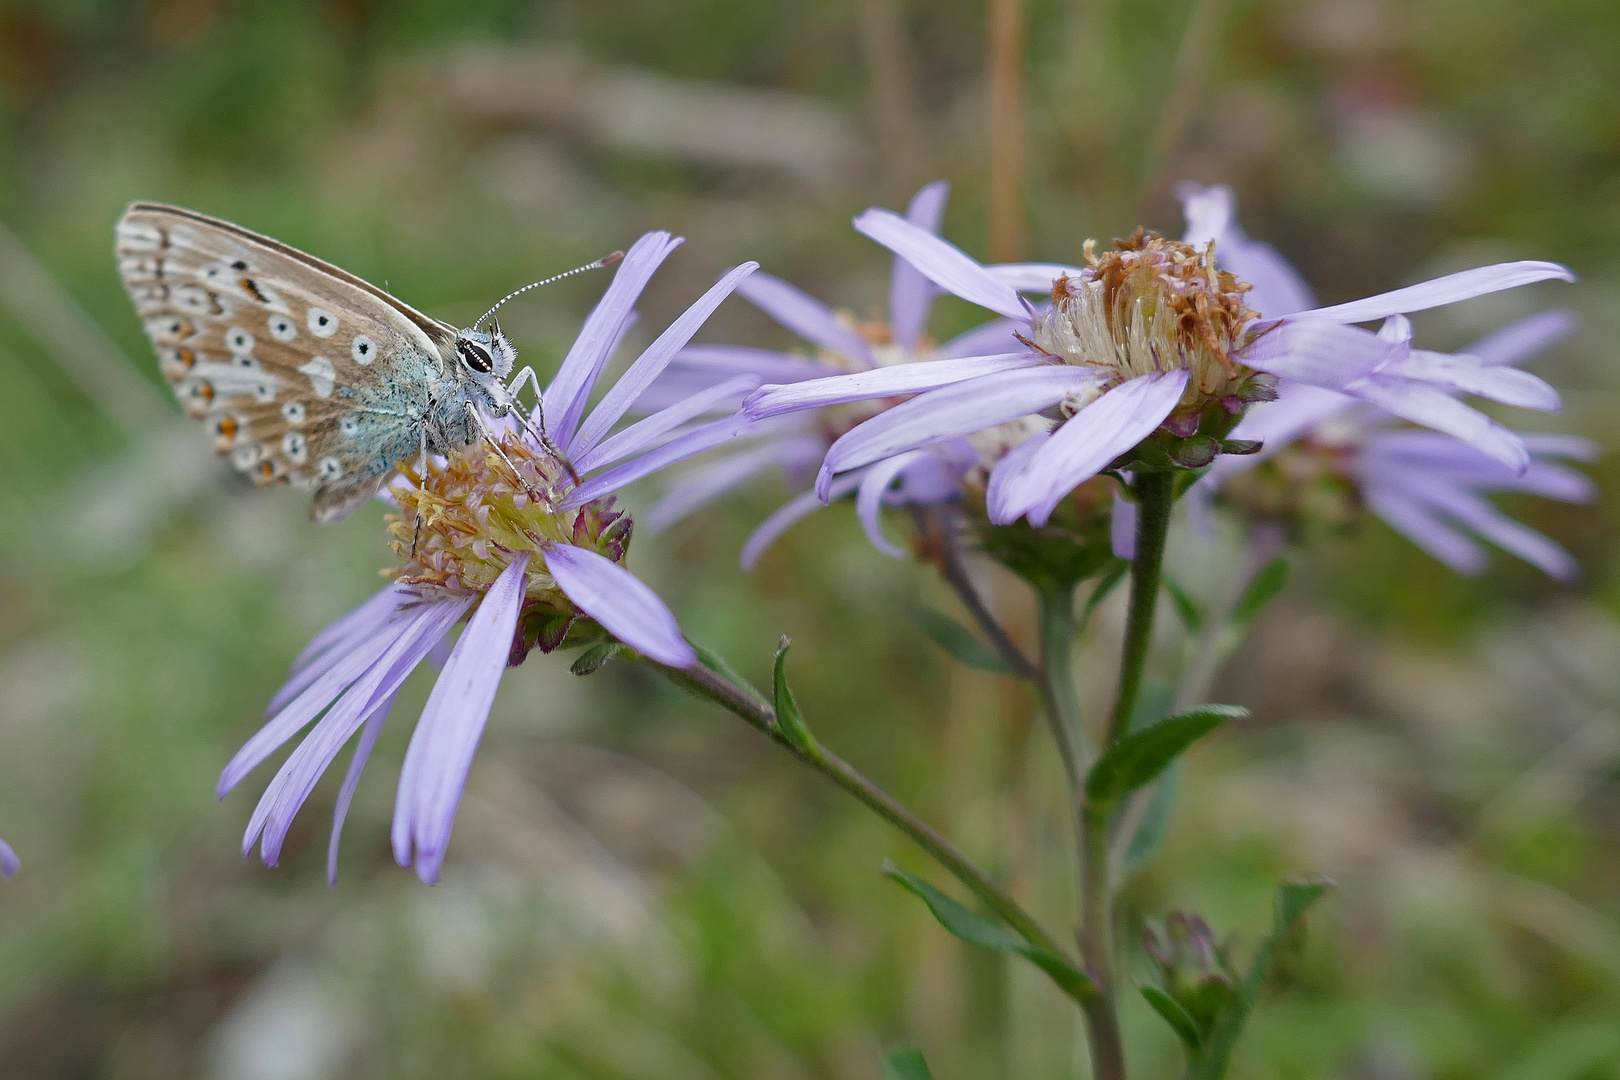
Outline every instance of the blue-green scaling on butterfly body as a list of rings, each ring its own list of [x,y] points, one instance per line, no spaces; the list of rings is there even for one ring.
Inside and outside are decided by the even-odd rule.
[[[235,467],[262,482],[282,482],[313,493],[311,516],[319,521],[339,521],[374,495],[393,470],[426,454],[446,455],[476,443],[515,408],[514,387],[533,375],[527,369],[509,386],[517,351],[498,329],[480,329],[495,307],[471,328],[461,330],[423,314],[362,279],[269,237],[181,208],[136,202],[118,223],[116,248],[121,275],[159,355],[160,366],[189,414],[206,422]],[[612,256],[580,270],[612,263]]]

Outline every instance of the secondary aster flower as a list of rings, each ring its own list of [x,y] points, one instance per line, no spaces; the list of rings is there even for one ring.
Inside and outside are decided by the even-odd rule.
[[[20,861],[12,848],[4,839],[0,837],[0,876],[10,879],[20,868]]]
[[[760,272],[738,286],[737,292],[815,347],[815,359],[768,350],[722,345],[691,346],[679,353],[655,393],[684,395],[752,376],[744,392],[764,383],[805,385],[813,394],[801,405],[788,388],[774,409],[758,413],[762,419],[790,412],[799,414],[761,427],[753,444],[689,472],[642,516],[643,527],[660,531],[774,466],[784,468],[790,475],[807,473],[839,436],[893,405],[895,398],[941,385],[941,378],[964,378],[1020,366],[1024,349],[1014,336],[1015,326],[1003,319],[990,322],[936,347],[925,332],[937,289],[902,257],[895,256],[890,279],[888,321],[857,322],[784,281]],[[872,543],[886,553],[900,558],[906,553],[882,533],[879,514],[883,505],[938,503],[959,497],[961,474],[977,460],[970,448],[960,443],[913,453],[852,471],[828,488],[829,498],[856,492],[858,518]],[[807,492],[787,502],[760,525],[743,546],[741,564],[750,570],[778,536],[822,505],[817,493]],[[942,181],[927,185],[912,198],[905,220],[928,233],[938,233],[949,187]],[[880,375],[885,396],[832,399],[815,396],[814,381],[842,375],[856,392]],[[932,368],[915,367],[920,361],[937,361]]]
[[[1478,268],[1347,304],[1282,312],[1257,309],[1249,297],[1276,255],[1263,245],[1216,244],[1231,222],[1193,218],[1187,241],[1177,242],[1140,231],[1101,256],[1088,244],[1086,268],[1034,264],[983,267],[955,247],[887,211],[872,208],[856,218],[855,227],[905,258],[942,288],[1020,323],[1030,351],[994,374],[959,375],[941,370],[939,385],[840,436],[829,450],[816,483],[825,498],[835,474],[997,425],[1056,410],[1057,425],[1028,438],[996,464],[987,491],[987,516],[998,525],[1024,518],[1042,525],[1065,495],[1161,429],[1176,464],[1205,466],[1220,452],[1231,421],[1248,403],[1270,397],[1270,377],[1280,376],[1348,394],[1420,424],[1454,435],[1522,473],[1530,457],[1520,438],[1451,396],[1460,391],[1541,410],[1558,407],[1557,393],[1533,375],[1490,368],[1471,357],[1421,353],[1350,324],[1433,307],[1539,280],[1574,278],[1566,268],[1547,262],[1518,262]],[[857,391],[846,376],[821,381],[818,397],[807,386],[763,387],[745,402],[745,413],[756,418],[846,392],[856,398],[893,393],[879,377]],[[1019,293],[1048,291],[1052,307],[1038,312]]]
[[[1256,406],[1234,430],[1234,437],[1262,440],[1266,449],[1254,458],[1222,458],[1188,493],[1196,516],[1204,517],[1213,498],[1253,520],[1277,522],[1295,533],[1325,518],[1332,524],[1344,523],[1359,504],[1458,573],[1478,574],[1487,566],[1483,550],[1468,535],[1474,533],[1565,582],[1577,577],[1580,569],[1568,552],[1541,534],[1507,517],[1482,496],[1494,492],[1519,492],[1575,503],[1589,502],[1596,494],[1592,480],[1556,459],[1593,460],[1598,448],[1588,440],[1562,434],[1521,434],[1532,461],[1521,474],[1452,436],[1396,426],[1396,418],[1347,396],[1309,386],[1287,384],[1277,401]],[[1551,311],[1520,320],[1463,350],[1493,365],[1518,364],[1571,330],[1574,321],[1566,312]],[[1384,332],[1388,336],[1411,336],[1407,321],[1396,316]]]
[[[362,770],[404,678],[446,641],[457,621],[469,616],[417,722],[403,765],[391,834],[396,859],[432,883],[440,873],[460,795],[505,667],[522,661],[534,644],[549,653],[592,621],[605,633],[663,664],[684,668],[698,661],[672,615],[655,593],[622,566],[630,540],[631,519],[613,507],[612,491],[688,454],[710,448],[748,426],[740,417],[684,428],[709,407],[701,395],[674,404],[615,433],[608,433],[726,295],[757,266],[747,262],[727,274],[648,347],[586,417],[586,401],[631,317],[634,304],[652,273],[681,241],[652,232],[633,245],[543,397],[547,432],[506,428],[497,439],[430,463],[423,477],[408,463],[391,491],[400,511],[390,519],[391,546],[400,560],[393,583],[319,634],[294,662],[292,676],[267,707],[268,722],[227,765],[217,787],[221,798],[287,740],[317,721],[271,782],[245,830],[244,855],[259,841],[265,863],[275,865],[292,819],[345,743],[360,734],[336,807],[328,856],[328,878],[334,878],[340,830]]]

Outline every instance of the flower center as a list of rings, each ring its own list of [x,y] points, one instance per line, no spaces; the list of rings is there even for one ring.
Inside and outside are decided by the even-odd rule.
[[[1331,432],[1308,434],[1258,464],[1226,478],[1219,489],[1219,500],[1251,520],[1277,522],[1298,536],[1317,530],[1335,533],[1355,524],[1361,510],[1361,497],[1353,462],[1360,448],[1356,441],[1343,439]]]
[[[1058,277],[1052,290],[1052,308],[1035,326],[1029,344],[1070,364],[1109,369],[1121,381],[1148,374],[1181,369],[1191,373],[1183,406],[1199,405],[1212,398],[1232,397],[1251,372],[1231,357],[1258,314],[1244,305],[1244,294],[1252,287],[1216,267],[1213,243],[1201,250],[1138,228],[1131,237],[1115,241],[1115,249],[1098,256],[1091,240],[1084,245],[1089,266],[1078,275]]]
[[[402,564],[383,573],[425,590],[444,590],[461,594],[486,591],[519,554],[529,554],[525,606],[537,604],[563,612],[574,610],[546,570],[545,549],[559,542],[593,550],[619,563],[625,558],[633,523],[628,513],[614,510],[611,496],[568,510],[557,509],[576,482],[568,466],[551,450],[510,431],[500,437],[497,447],[485,441],[451,454],[442,465],[430,459],[426,477],[417,477],[414,462],[401,468],[407,482],[391,489],[401,509],[388,517],[391,548]]]

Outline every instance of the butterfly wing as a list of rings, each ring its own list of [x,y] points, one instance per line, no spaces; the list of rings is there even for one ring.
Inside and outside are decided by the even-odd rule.
[[[455,332],[350,273],[266,236],[191,211],[157,204],[135,203],[115,228],[120,273],[160,359],[160,367],[189,415],[204,421],[233,466],[262,483],[283,482],[314,493],[312,516],[318,521],[339,521],[371,496],[392,469],[418,452],[422,419],[436,395],[442,398]]]

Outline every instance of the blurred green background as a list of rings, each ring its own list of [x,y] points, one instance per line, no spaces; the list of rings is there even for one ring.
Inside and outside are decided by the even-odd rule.
[[[904,842],[744,728],[619,664],[585,680],[538,654],[506,679],[461,812],[444,882],[431,890],[391,863],[385,833],[409,722],[391,724],[358,796],[335,890],[321,874],[336,776],[317,789],[277,871],[239,860],[237,842],[263,778],[215,805],[212,784],[309,634],[372,591],[387,560],[377,506],[332,529],[308,525],[300,496],[236,483],[170,403],[111,261],[112,223],[130,199],[170,200],[238,221],[332,260],[444,319],[467,320],[509,288],[601,255],[655,226],[689,236],[644,301],[643,342],[729,265],[747,257],[862,316],[882,309],[889,259],[846,225],[867,204],[899,206],[922,181],[953,181],[946,233],[977,256],[990,254],[986,10],[974,0],[646,0],[518,3],[513,0],[7,0],[0,5],[0,477],[0,827],[25,864],[0,890],[0,1075],[33,1078],[876,1078],[882,1047],[920,1044],[941,1078],[1085,1076],[1077,1019],[1037,973],[961,947],[876,870],[885,855],[926,870]],[[1170,908],[1197,909],[1247,949],[1263,934],[1275,880],[1319,869],[1343,886],[1318,912],[1298,982],[1261,1012],[1232,1073],[1243,1078],[1586,1080],[1620,1075],[1620,477],[1613,457],[1592,467],[1607,495],[1592,508],[1520,502],[1509,508],[1577,553],[1588,576],[1568,589],[1503,558],[1480,580],[1458,579],[1377,524],[1298,558],[1292,582],[1227,673],[1218,696],[1255,714],[1189,759],[1167,849],[1126,894],[1124,937]],[[1419,321],[1426,342],[1447,348],[1547,303],[1576,307],[1584,328],[1536,368],[1567,395],[1562,416],[1506,418],[1620,444],[1620,9],[1610,0],[1243,0],[1201,5],[1212,33],[1187,36],[1193,0],[1028,0],[1023,234],[1003,222],[997,243],[1072,262],[1084,237],[1181,226],[1169,186],[1180,177],[1234,184],[1248,231],[1281,247],[1331,302],[1496,258],[1557,258],[1583,283],[1462,305]],[[750,577],[734,563],[742,538],[790,489],[775,481],[633,549],[631,564],[667,597],[689,631],[758,676],[787,632],[799,697],[821,736],[1000,872],[1055,926],[1072,907],[1061,781],[1024,694],[995,678],[950,666],[904,614],[911,603],[952,606],[927,570],[873,552],[842,505],[795,529]],[[587,275],[511,304],[502,321],[541,373],[553,369],[604,279]],[[1124,1017],[1140,1077],[1176,1075],[1174,1043],[1134,997]],[[790,346],[786,333],[732,300],[700,339]],[[1171,558],[1190,589],[1213,593],[1233,554],[1180,540]],[[1087,645],[1088,701],[1103,700],[1120,620],[1107,609]],[[1016,583],[996,581],[998,608],[1017,623],[1030,613]],[[1168,619],[1157,663],[1172,677],[1186,650]],[[937,311],[937,334],[971,325],[974,312],[953,303]],[[421,672],[394,715],[413,718],[428,684]]]

